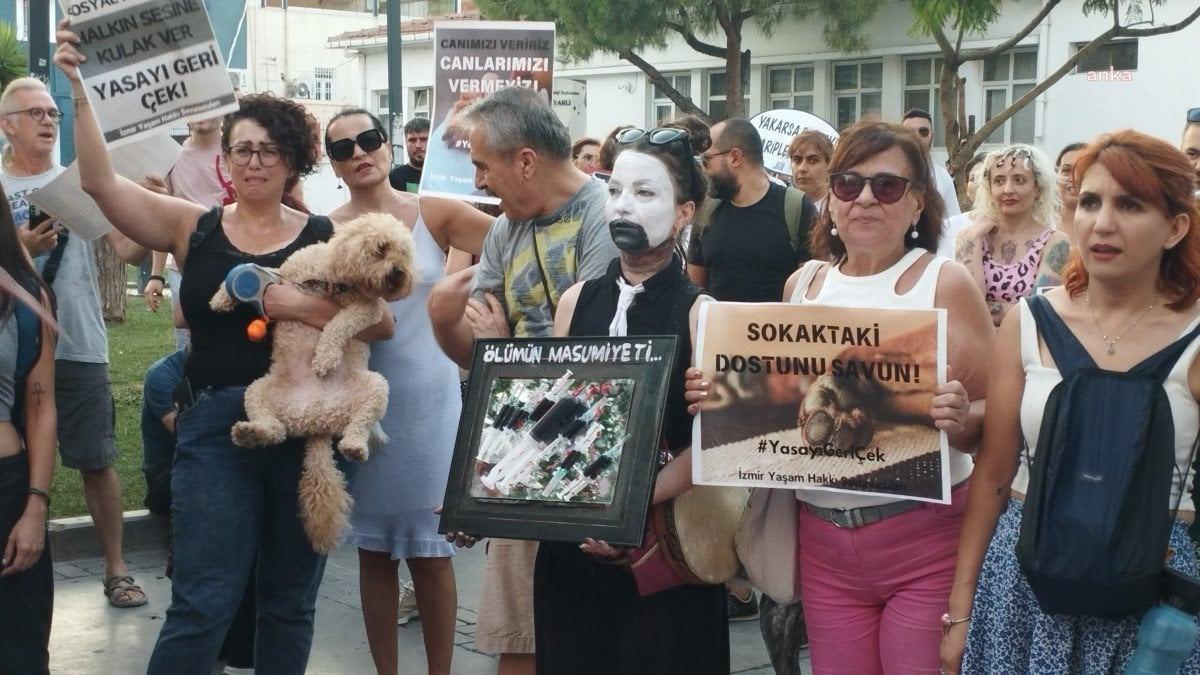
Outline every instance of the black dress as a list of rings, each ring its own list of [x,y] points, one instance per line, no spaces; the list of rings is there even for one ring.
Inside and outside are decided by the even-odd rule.
[[[626,568],[600,562],[571,543],[543,542],[539,548],[535,569],[534,596],[537,672],[544,675],[604,673],[641,674],[676,673],[729,673],[729,645],[725,586],[681,586],[643,598],[638,594],[633,577]],[[679,335],[662,435],[665,447],[676,453],[690,444],[691,419],[683,395],[684,373],[691,360],[689,312],[700,291],[684,276],[681,260],[677,259],[642,284],[644,288],[627,312],[628,335]],[[569,331],[572,336],[606,335],[617,306],[620,259],[616,259],[603,277],[583,284]]]

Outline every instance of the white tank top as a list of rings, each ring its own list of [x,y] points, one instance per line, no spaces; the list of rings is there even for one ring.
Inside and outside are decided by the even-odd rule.
[[[1183,496],[1179,507],[1179,511],[1194,511],[1195,507],[1191,495],[1191,487],[1194,481],[1190,461],[1200,425],[1200,407],[1192,395],[1188,381],[1188,371],[1200,348],[1200,338],[1196,338],[1185,350],[1163,384],[1171,410],[1175,433],[1175,447],[1176,467],[1172,483],[1171,508],[1182,492]],[[1031,459],[1037,447],[1045,408],[1052,389],[1063,380],[1058,368],[1045,366],[1041,358],[1040,343],[1034,319],[1026,302],[1023,298],[1018,304],[1020,311],[1021,357],[1025,373],[1025,384],[1020,407],[1021,428]],[[1013,489],[1023,494],[1028,492],[1029,469],[1025,453],[1021,452],[1016,476],[1012,484]],[[1200,322],[1199,316],[1180,333],[1176,340],[1194,329]]]
[[[947,259],[936,256],[930,261],[914,286],[904,294],[896,293],[896,285],[902,275],[928,252],[920,247],[911,250],[887,270],[868,276],[846,276],[835,266],[816,260],[809,261],[801,269],[801,275],[790,299],[791,303],[849,307],[882,307],[898,309],[933,309],[940,270]],[[858,495],[806,489],[797,489],[797,499],[824,508],[850,509],[902,501],[898,498],[869,495]],[[973,468],[973,461],[969,455],[950,446],[949,459],[952,486],[967,479]],[[824,281],[815,298],[806,298],[812,280],[822,267],[828,268]]]

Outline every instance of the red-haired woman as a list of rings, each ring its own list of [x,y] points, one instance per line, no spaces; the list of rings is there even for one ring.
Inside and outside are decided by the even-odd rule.
[[[1098,137],[1081,154],[1074,167],[1079,199],[1075,220],[1077,253],[1065,270],[1065,286],[1046,292],[1052,329],[1041,333],[1026,299],[1001,323],[990,373],[983,447],[977,459],[961,535],[956,574],[942,650],[945,672],[1122,672],[1133,650],[1140,617],[1106,619],[1043,612],[1017,562],[1015,548],[1021,522],[1023,499],[1030,489],[1029,470],[1022,443],[1035,450],[1049,395],[1062,378],[1044,343],[1048,339],[1068,350],[1108,371],[1127,372],[1200,326],[1200,210],[1192,196],[1192,171],[1183,155],[1165,142],[1134,131],[1123,131]],[[1200,418],[1200,339],[1192,339],[1174,363],[1163,385],[1174,421],[1175,474],[1171,483],[1171,507],[1179,500],[1180,508],[1170,534],[1170,567],[1197,575],[1196,553],[1185,531],[1195,511],[1187,469]],[[1200,650],[1193,649],[1181,672],[1200,672]]]

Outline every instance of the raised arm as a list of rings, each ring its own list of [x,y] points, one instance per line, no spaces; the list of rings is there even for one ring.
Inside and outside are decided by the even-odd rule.
[[[58,47],[53,59],[71,83],[75,106],[75,139],[82,189],[93,198],[106,217],[125,235],[135,243],[149,249],[173,253],[182,263],[189,236],[204,209],[183,199],[154,193],[119,175],[114,170],[99,125],[90,107],[78,68],[84,58],[76,47],[79,37],[69,29],[71,23],[65,19],[58,26],[57,39]]]
[[[445,250],[451,247],[478,257],[482,249],[483,242],[493,222],[494,218],[460,200],[425,197],[420,199],[420,208],[430,232],[441,247]]]

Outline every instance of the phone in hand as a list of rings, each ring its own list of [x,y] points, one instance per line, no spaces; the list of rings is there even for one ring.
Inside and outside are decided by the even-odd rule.
[[[39,226],[51,218],[50,214],[42,210],[34,204],[30,204],[29,208],[28,227],[31,230]]]

